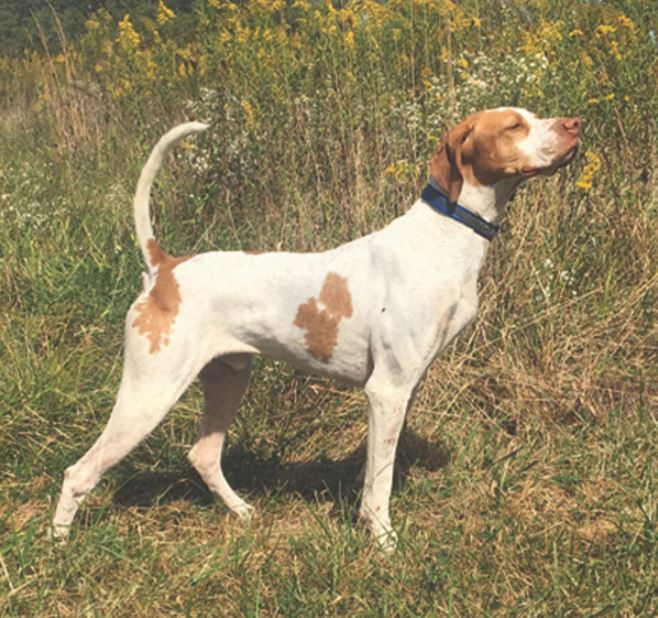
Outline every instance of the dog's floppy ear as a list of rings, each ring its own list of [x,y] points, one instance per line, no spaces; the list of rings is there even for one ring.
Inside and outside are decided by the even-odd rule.
[[[451,203],[457,202],[463,183],[462,164],[463,147],[475,124],[475,119],[473,114],[463,120],[445,135],[438,149],[433,156],[430,165],[430,172]]]

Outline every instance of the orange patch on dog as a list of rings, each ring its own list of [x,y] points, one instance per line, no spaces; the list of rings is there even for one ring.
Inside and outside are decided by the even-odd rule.
[[[169,341],[168,337],[180,307],[181,299],[179,285],[173,273],[174,268],[192,256],[187,256],[176,258],[168,255],[158,244],[154,239],[150,239],[147,246],[150,254],[152,264],[157,267],[155,283],[148,296],[140,302],[136,309],[137,316],[133,322],[133,327],[135,327],[140,335],[145,335],[150,344],[149,353],[157,353],[163,345],[167,345]]]
[[[346,279],[335,273],[328,273],[324,281],[318,299],[312,297],[298,307],[296,317],[292,324],[307,330],[305,339],[309,353],[324,362],[328,362],[337,343],[338,331],[338,325],[341,319],[351,317],[353,312],[351,298]],[[318,300],[324,305],[324,309],[319,309]]]

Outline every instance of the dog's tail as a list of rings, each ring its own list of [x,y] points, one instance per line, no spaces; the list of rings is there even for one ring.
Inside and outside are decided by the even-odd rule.
[[[136,231],[141,250],[147,267],[149,277],[153,275],[155,267],[149,246],[156,241],[150,219],[150,193],[154,179],[162,164],[165,156],[172,146],[187,135],[198,133],[207,129],[209,125],[198,122],[188,122],[175,127],[162,136],[151,153],[140,175],[133,201],[134,214]]]

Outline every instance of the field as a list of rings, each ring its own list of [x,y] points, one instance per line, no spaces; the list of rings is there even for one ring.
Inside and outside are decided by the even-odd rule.
[[[53,14],[55,40],[42,35],[24,54],[0,56],[0,614],[11,616],[652,616],[658,611],[658,11],[653,0],[518,0],[264,1],[197,0],[185,3],[137,2],[130,13],[101,9],[88,15],[82,32],[72,36]],[[241,523],[216,502],[186,460],[200,415],[201,391],[194,384],[147,441],[106,475],[79,512],[68,547],[55,546],[46,536],[64,469],[85,452],[106,423],[121,375],[123,316],[140,289],[141,258],[134,236],[130,199],[149,149],[166,129],[187,118],[210,120],[212,131],[179,146],[158,178],[153,207],[157,236],[173,256],[220,249],[317,251],[380,228],[412,204],[426,180],[428,160],[445,130],[469,111],[516,104],[546,116],[581,115],[585,139],[578,161],[557,175],[528,182],[512,202],[481,279],[481,305],[477,320],[434,362],[408,420],[398,455],[391,514],[401,542],[395,555],[382,555],[357,521],[367,402],[362,393],[259,358],[223,460],[230,483],[258,509],[251,523]]]

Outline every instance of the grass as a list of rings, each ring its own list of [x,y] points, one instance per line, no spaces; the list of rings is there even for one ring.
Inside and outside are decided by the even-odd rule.
[[[41,51],[19,60],[2,59],[0,130],[0,351],[0,612],[12,616],[152,615],[301,616],[650,616],[658,612],[658,471],[657,182],[655,14],[650,2],[457,4],[420,2],[351,3],[336,13],[326,5],[242,6],[214,0],[162,23],[134,20],[137,43],[124,23],[100,11],[61,57]],[[585,155],[554,178],[534,180],[511,203],[501,236],[492,245],[482,281],[479,318],[434,364],[415,403],[398,455],[392,516],[401,543],[395,555],[383,556],[356,522],[365,431],[364,395],[261,359],[229,440],[224,466],[231,484],[258,509],[252,523],[239,523],[214,501],[184,457],[195,436],[201,402],[199,387],[193,386],[148,440],[105,476],[79,513],[67,548],[54,547],[45,536],[64,469],[85,452],[108,419],[120,376],[123,317],[139,289],[141,265],[129,209],[133,186],[147,152],[164,129],[191,115],[214,120],[212,132],[178,149],[157,181],[154,211],[158,236],[173,255],[219,248],[321,250],[382,226],[412,203],[425,178],[426,162],[443,130],[469,110],[512,103],[547,114],[581,114],[585,121]]]

